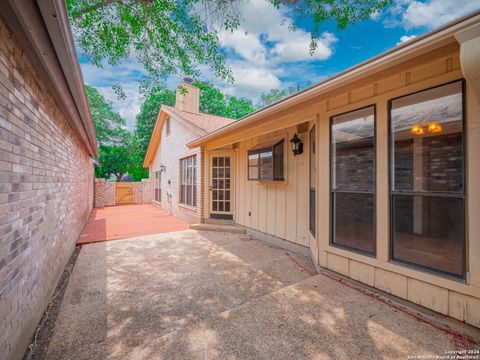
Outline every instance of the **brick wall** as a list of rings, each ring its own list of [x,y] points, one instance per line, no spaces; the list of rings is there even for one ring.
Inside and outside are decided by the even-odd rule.
[[[95,181],[96,190],[95,191],[95,207],[97,208],[107,206],[114,206],[116,202],[115,197],[116,192],[115,189],[116,182],[107,182],[102,178],[96,178]],[[142,182],[133,182],[133,203],[136,204],[150,203],[152,200],[151,185],[149,179],[143,179]]]
[[[93,200],[93,167],[85,147],[68,124],[65,117],[49,94],[5,24],[0,19],[0,358],[20,359],[55,288],[61,274],[74,249],[78,237],[91,211]]]
[[[153,196],[152,190],[151,183],[150,179],[144,179],[142,180],[143,186],[143,203],[151,203],[152,201],[152,194]]]
[[[102,178],[95,178],[95,207],[98,208],[98,207],[111,206],[115,205],[115,183],[111,182],[107,182]]]
[[[161,173],[161,207],[174,215],[189,223],[196,223],[200,222],[203,206],[203,191],[201,191],[203,168],[203,154],[201,148],[190,149],[185,145],[199,136],[178,121],[170,119],[170,134],[167,136],[164,128],[162,132],[160,143],[150,168],[150,178],[154,179],[154,171],[160,170],[160,165],[164,165],[166,170]],[[180,159],[194,155],[197,155],[197,170],[196,174],[197,198],[197,205],[195,209],[185,207],[180,204]],[[151,193],[153,198],[154,189],[152,185]]]

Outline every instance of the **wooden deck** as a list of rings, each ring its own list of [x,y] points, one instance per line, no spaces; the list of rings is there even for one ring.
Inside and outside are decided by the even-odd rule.
[[[78,239],[77,244],[83,244],[134,237],[139,236],[185,230],[189,228],[188,224],[159,208],[149,204],[143,204],[141,205],[131,205],[117,206],[93,209],[89,221]]]

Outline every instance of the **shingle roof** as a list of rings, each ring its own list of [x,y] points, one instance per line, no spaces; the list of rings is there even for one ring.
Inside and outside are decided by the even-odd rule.
[[[180,117],[184,120],[189,122],[208,133],[212,131],[216,130],[231,123],[235,121],[235,119],[227,118],[208,114],[202,113],[194,113],[183,111],[171,106],[162,105],[162,110],[164,110],[168,113],[172,113]]]

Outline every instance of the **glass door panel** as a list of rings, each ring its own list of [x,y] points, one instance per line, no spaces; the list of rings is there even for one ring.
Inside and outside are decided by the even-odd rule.
[[[231,161],[230,156],[213,156],[211,163],[211,211],[214,213],[231,213],[230,181],[231,171],[230,167]]]

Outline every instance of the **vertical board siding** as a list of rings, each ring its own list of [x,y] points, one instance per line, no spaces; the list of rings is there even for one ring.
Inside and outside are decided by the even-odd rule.
[[[308,141],[306,134],[300,134],[305,147],[303,155],[293,157],[288,139],[296,132],[296,126],[287,129],[274,132],[268,135],[247,140],[239,143],[237,160],[238,166],[236,181],[239,196],[237,204],[236,222],[241,225],[270,234],[308,247],[308,157],[306,152]],[[271,138],[280,138],[285,137],[285,181],[268,182],[248,181],[248,150],[258,144]]]

